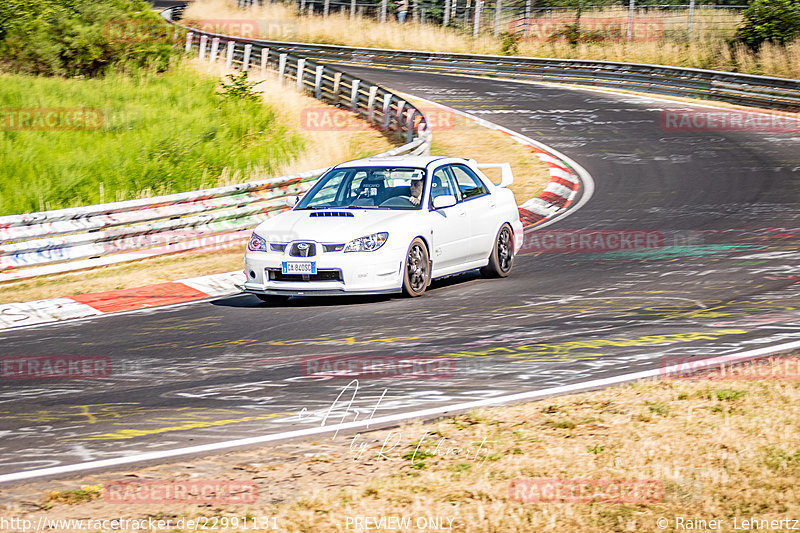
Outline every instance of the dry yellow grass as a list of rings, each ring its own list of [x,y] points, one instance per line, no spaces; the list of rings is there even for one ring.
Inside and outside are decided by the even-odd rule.
[[[513,533],[577,531],[592,533],[658,531],[658,519],[667,520],[666,531],[675,531],[676,517],[721,521],[719,531],[733,532],[734,518],[741,528],[743,519],[787,520],[800,518],[800,393],[797,356],[771,362],[793,370],[794,381],[654,380],[583,394],[558,397],[537,402],[477,411],[428,424],[408,423],[398,428],[306,443],[289,443],[168,465],[89,475],[56,485],[61,490],[122,479],[231,479],[256,481],[263,496],[257,504],[235,506],[143,505],[120,507],[99,500],[72,505],[57,504],[46,512],[49,518],[184,517],[275,517],[279,531],[362,531],[352,526],[355,517],[453,517],[452,531]],[[519,502],[509,492],[512,481],[521,479],[650,481],[663,488],[650,503],[596,501],[580,503]],[[4,492],[3,499],[8,515],[36,521],[43,511],[23,511],[18,502],[44,499],[55,483],[38,482]]]
[[[297,17],[293,9],[281,4],[271,3],[242,10],[227,0],[197,0],[190,5],[185,15],[188,20],[228,19],[254,19],[263,21],[263,38],[355,46],[471,53],[499,54],[502,50],[502,41],[484,32],[476,39],[462,32],[433,25],[408,22],[402,26],[392,20],[382,25],[371,19],[358,17],[352,20],[346,15],[334,13],[327,20],[318,15]],[[723,21],[736,22],[741,15],[732,11],[712,11],[698,9],[693,33],[697,38],[684,42],[646,40],[642,41],[590,43],[572,46],[563,41],[550,42],[522,40],[519,46],[519,55],[525,56],[618,61],[659,64],[730,71],[795,78],[800,78],[800,39],[785,48],[768,44],[756,55],[739,46],[732,54],[725,41],[730,33],[713,34],[705,21],[713,20],[715,24]],[[623,10],[608,9],[601,12],[585,11],[584,17],[598,17],[625,18],[628,14]],[[682,17],[668,14],[646,15],[661,20],[666,28],[677,21],[682,24]]]

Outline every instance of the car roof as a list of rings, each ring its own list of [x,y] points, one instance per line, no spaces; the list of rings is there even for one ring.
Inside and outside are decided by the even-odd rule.
[[[337,165],[333,168],[348,168],[359,167],[382,166],[405,166],[415,168],[427,168],[427,166],[436,161],[452,160],[454,162],[464,162],[468,160],[461,158],[438,156],[404,155],[396,156],[372,157],[345,162]]]

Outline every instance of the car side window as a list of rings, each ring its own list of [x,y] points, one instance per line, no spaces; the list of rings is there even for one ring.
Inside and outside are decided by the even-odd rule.
[[[458,164],[449,166],[452,172],[458,187],[464,200],[488,194],[488,190],[482,181],[471,169],[464,165]]]
[[[441,167],[432,174],[431,185],[430,206],[433,207],[433,199],[439,196],[450,195],[455,196],[451,182],[447,172],[446,167]]]

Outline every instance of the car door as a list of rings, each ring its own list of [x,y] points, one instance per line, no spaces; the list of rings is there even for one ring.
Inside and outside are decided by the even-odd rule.
[[[483,180],[470,168],[464,164],[451,164],[450,170],[461,194],[464,213],[468,221],[470,238],[469,245],[468,261],[475,261],[488,258],[491,252],[494,241],[497,223],[496,200]]]
[[[431,258],[433,262],[433,275],[437,276],[457,271],[459,266],[468,260],[469,252],[470,231],[465,209],[448,169],[444,166],[434,170],[430,181],[429,216],[431,223]],[[456,197],[457,204],[446,208],[433,209],[433,198],[444,195],[452,195]]]

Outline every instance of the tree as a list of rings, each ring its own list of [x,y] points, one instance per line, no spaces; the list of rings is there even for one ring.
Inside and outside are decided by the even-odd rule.
[[[754,51],[758,51],[763,42],[769,42],[784,45],[792,41],[795,37],[800,36],[800,0],[751,0],[743,15],[743,25],[738,28],[734,41],[743,43]]]

